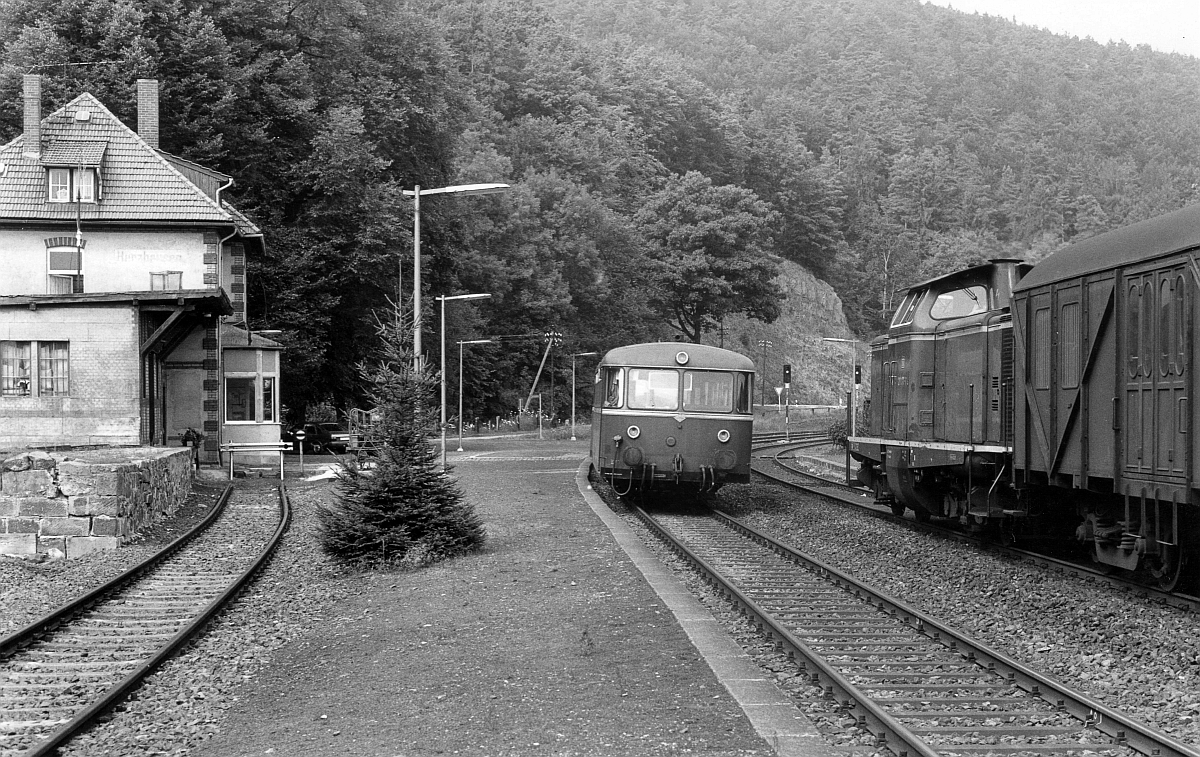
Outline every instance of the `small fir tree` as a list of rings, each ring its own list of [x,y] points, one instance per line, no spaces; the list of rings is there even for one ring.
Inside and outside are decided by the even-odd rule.
[[[375,416],[368,432],[369,443],[363,456],[348,462],[339,482],[337,499],[318,509],[319,536],[322,548],[336,559],[359,569],[401,564],[420,565],[480,549],[485,539],[483,524],[454,481],[440,472],[439,457],[431,441],[437,428],[438,406],[434,399],[439,377],[426,370],[414,371],[411,348],[404,344],[408,324],[400,319],[378,318],[378,329],[382,345],[378,363],[360,365],[358,370],[368,387],[368,396],[374,406]]]

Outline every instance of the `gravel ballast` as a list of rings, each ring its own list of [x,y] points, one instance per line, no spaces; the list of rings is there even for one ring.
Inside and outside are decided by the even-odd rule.
[[[905,529],[811,495],[797,494],[766,483],[722,490],[722,508],[751,526],[772,535],[815,558],[852,575],[1069,686],[1193,746],[1200,746],[1200,623],[1195,615],[1104,585],[926,534]]]

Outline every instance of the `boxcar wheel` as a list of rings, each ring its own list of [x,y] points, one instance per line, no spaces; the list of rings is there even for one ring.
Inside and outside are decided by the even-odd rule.
[[[1164,546],[1164,551],[1159,565],[1151,570],[1159,588],[1164,591],[1173,591],[1180,585],[1185,574],[1186,557],[1183,550],[1177,547]]]

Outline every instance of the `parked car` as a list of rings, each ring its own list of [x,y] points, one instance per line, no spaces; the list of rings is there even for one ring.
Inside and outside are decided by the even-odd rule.
[[[303,451],[312,454],[321,454],[325,452],[337,454],[346,454],[349,440],[349,433],[345,426],[336,422],[318,422],[316,423],[307,423],[302,426],[305,436],[303,443]],[[283,431],[282,437],[283,441],[295,444],[297,427]]]

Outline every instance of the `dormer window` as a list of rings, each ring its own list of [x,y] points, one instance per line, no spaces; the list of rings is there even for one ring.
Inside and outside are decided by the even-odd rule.
[[[92,168],[48,168],[48,201],[54,203],[83,202],[92,203],[96,202],[96,171]]]
[[[95,203],[102,197],[101,171],[107,146],[107,142],[59,140],[47,144],[41,154],[41,164],[46,168],[47,190],[47,201],[51,203]]]

